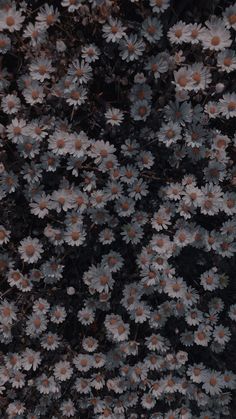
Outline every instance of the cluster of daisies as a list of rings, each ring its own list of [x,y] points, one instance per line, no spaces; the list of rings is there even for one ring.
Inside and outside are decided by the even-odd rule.
[[[231,370],[236,316],[235,284],[232,277],[236,245],[236,191],[235,147],[236,89],[235,82],[236,60],[236,3],[224,0],[212,0],[211,12],[190,7],[181,21],[175,9],[176,2],[169,0],[70,0],[22,2],[0,0],[0,195],[1,201],[0,252],[0,417],[12,419],[83,419],[217,419],[233,417],[232,392],[236,387],[236,373]]]

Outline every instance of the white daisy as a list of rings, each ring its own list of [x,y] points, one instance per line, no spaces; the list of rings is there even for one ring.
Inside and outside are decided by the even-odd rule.
[[[13,6],[2,10],[1,9],[0,18],[0,26],[1,30],[7,30],[10,32],[19,31],[25,18],[22,16],[21,11],[16,11],[16,7],[13,2]]]
[[[46,80],[50,79],[51,75],[51,73],[55,70],[52,66],[52,62],[50,59],[44,58],[40,58],[30,63],[29,69],[32,79],[38,81],[43,82]]]
[[[113,126],[119,126],[122,122],[124,118],[124,114],[121,110],[112,107],[106,111],[105,116],[107,124],[109,124]]]
[[[206,392],[206,393],[212,395],[210,396],[215,396],[220,394],[222,390],[223,385],[222,374],[217,371],[212,370],[210,371],[206,371],[203,376],[203,383],[202,387]]]
[[[18,250],[23,261],[29,263],[34,263],[38,261],[41,257],[41,253],[43,252],[43,247],[42,245],[37,238],[35,238],[27,237],[20,242],[20,247],[19,245]]]
[[[73,373],[73,369],[68,361],[60,361],[54,365],[54,375],[57,380],[61,381],[65,381],[71,378],[71,377]]]
[[[40,352],[35,351],[29,348],[26,348],[24,352],[22,354],[22,365],[24,369],[24,370],[29,371],[31,368],[34,372],[37,369],[41,362]]]
[[[189,25],[188,25],[182,21],[180,21],[177,23],[169,29],[168,34],[167,34],[169,39],[172,44],[181,44],[188,41],[190,34],[190,29]]]
[[[200,37],[203,45],[203,48],[215,51],[220,51],[225,49],[226,48],[230,47],[232,41],[231,39],[229,30],[226,29],[224,24],[222,20],[214,17],[210,20],[210,21],[206,22],[207,28],[203,32]]]
[[[228,93],[224,94],[222,99],[219,100],[220,103],[219,108],[220,113],[227,119],[234,117],[236,117],[236,94],[234,93]]]
[[[127,62],[131,62],[135,60],[138,60],[140,56],[142,56],[143,52],[145,49],[145,45],[141,37],[141,39],[140,40],[136,34],[130,34],[129,36],[125,35],[125,38],[121,40],[119,44],[120,54],[121,58]]]
[[[227,28],[234,28],[232,29],[236,30],[236,4],[233,4],[226,8],[223,13],[223,18]]]
[[[15,95],[11,94],[9,94],[3,97],[1,105],[4,112],[10,115],[13,114],[17,113],[19,111],[21,103],[20,99]]]
[[[115,19],[110,17],[108,20],[108,24],[103,25],[102,29],[103,33],[103,37],[105,38],[107,43],[111,42],[114,43],[118,41],[124,37],[126,28],[122,24],[118,19]]]

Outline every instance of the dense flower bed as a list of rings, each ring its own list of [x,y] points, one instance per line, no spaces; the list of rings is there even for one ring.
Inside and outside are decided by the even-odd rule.
[[[231,391],[235,389],[236,377],[233,368],[236,310],[234,273],[236,196],[235,143],[236,91],[235,81],[236,59],[236,5],[232,1],[110,0],[14,1],[0,0],[0,47],[1,59],[0,78],[1,196],[0,257],[1,283],[0,306],[0,418],[25,419],[43,418],[154,419],[217,419],[234,417]]]

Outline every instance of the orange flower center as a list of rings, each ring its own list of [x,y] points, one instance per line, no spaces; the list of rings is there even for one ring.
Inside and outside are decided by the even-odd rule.
[[[13,26],[15,24],[15,20],[13,16],[9,16],[6,18],[6,22],[7,26]]]
[[[33,244],[30,244],[26,246],[25,251],[28,257],[29,256],[33,256],[33,255],[35,252],[35,248]]]
[[[182,35],[182,30],[181,29],[177,29],[175,32],[175,36],[178,38],[180,38]]]
[[[187,77],[183,76],[179,78],[178,82],[181,87],[185,87],[186,86],[188,82]]]
[[[214,46],[218,46],[220,43],[220,37],[218,36],[214,36],[211,40],[211,44]]]
[[[233,14],[229,16],[228,19],[231,25],[235,24],[236,22],[236,14]]]
[[[228,66],[232,65],[232,59],[230,57],[226,57],[223,62],[225,66],[230,67]]]

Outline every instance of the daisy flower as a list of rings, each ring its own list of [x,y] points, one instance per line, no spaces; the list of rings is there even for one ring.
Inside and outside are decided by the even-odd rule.
[[[23,38],[28,39],[28,37],[33,48],[41,44],[45,41],[47,33],[41,28],[39,23],[37,22],[34,24],[30,22],[29,22],[27,26],[25,28],[23,32]]]
[[[185,315],[185,319],[187,323],[191,326],[195,326],[200,324],[203,319],[203,317],[202,312],[198,310],[193,308],[194,309],[189,309],[189,311],[186,311]]]
[[[170,214],[167,213],[164,208],[160,208],[158,211],[153,214],[153,218],[151,220],[151,224],[153,228],[157,231],[166,230],[171,223],[170,222]]]
[[[186,290],[186,285],[182,278],[178,278],[174,279],[169,279],[166,284],[165,288],[165,292],[172,298],[179,298],[183,297],[184,293]]]
[[[121,176],[120,180],[124,183],[128,185],[131,185],[138,181],[138,175],[139,173],[136,167],[129,164],[126,166],[121,168]]]
[[[133,199],[123,197],[117,201],[115,206],[116,208],[116,210],[119,216],[124,217],[129,217],[135,210],[135,203]]]
[[[51,200],[50,195],[46,195],[45,192],[42,193],[34,195],[33,200],[34,201],[30,203],[31,213],[35,215],[39,218],[43,218],[47,215],[48,215],[51,208]]]
[[[8,302],[5,298],[0,304],[0,323],[4,324],[2,325],[7,325],[8,323],[10,326],[13,322],[13,321],[17,319],[17,309],[14,303]]]
[[[189,31],[188,36],[188,42],[189,42],[193,45],[198,44],[200,41],[202,35],[204,31],[204,29],[201,24],[195,23],[191,24],[189,24],[188,27]]]
[[[153,396],[149,394],[143,394],[141,401],[141,405],[142,405],[144,409],[150,410],[153,409],[156,404],[156,398]]]
[[[47,324],[48,322],[44,314],[37,314],[33,313],[32,315],[28,317],[28,319],[26,323],[26,335],[32,337],[37,336],[43,333],[47,328]]]
[[[108,228],[104,228],[99,234],[99,241],[104,245],[112,243],[115,239],[115,238],[114,234],[112,230]]]
[[[159,141],[163,142],[168,148],[171,144],[175,143],[182,138],[182,134],[181,136],[182,131],[180,125],[176,122],[168,122],[170,123],[163,124],[160,129],[160,130],[157,134]]]
[[[152,8],[154,13],[163,13],[170,5],[170,0],[149,0],[150,5]]]
[[[172,44],[176,44],[178,45],[188,41],[189,36],[190,34],[190,30],[189,25],[188,25],[182,21],[180,21],[177,23],[169,29],[167,36],[168,36],[169,40]]]
[[[233,236],[223,237],[225,236],[219,235],[221,236],[217,237],[216,247],[216,251],[223,257],[229,257],[227,258],[233,257],[235,252],[236,252],[236,245]]]
[[[138,83],[140,84],[135,84],[132,88],[130,94],[130,99],[133,103],[134,102],[137,100],[151,100],[152,96],[152,91],[149,85],[142,83]]]
[[[181,126],[186,124],[184,123],[188,122],[186,123],[192,122],[193,116],[193,112],[192,108],[190,104],[186,102],[181,103],[177,101],[173,102],[172,100],[168,105],[164,107],[164,109],[165,119],[169,120],[171,122],[178,122]]]
[[[19,98],[16,95],[10,94],[3,97],[1,105],[2,106],[2,110],[9,115],[17,113],[19,111],[21,103]]]
[[[43,103],[45,95],[44,93],[44,89],[38,82],[34,81],[28,88],[24,89],[22,93],[27,103],[30,105],[40,104]]]
[[[206,393],[212,395],[210,396],[215,396],[220,394],[222,390],[223,385],[222,374],[217,371],[213,370],[209,371],[206,371],[203,376],[203,382],[202,387],[205,391]]]
[[[8,172],[5,171],[1,176],[1,183],[3,190],[3,192],[12,193],[17,189],[19,185],[18,178],[12,171]]]
[[[41,167],[47,172],[55,172],[58,167],[60,163],[60,158],[59,156],[55,156],[55,154],[48,152],[42,154],[40,159]]]
[[[89,325],[93,323],[95,318],[95,314],[93,310],[90,309],[85,307],[86,308],[80,309],[77,315],[79,322],[83,325]]]
[[[229,342],[231,337],[231,333],[228,327],[224,327],[223,325],[217,325],[219,326],[215,326],[214,330],[212,335],[216,342],[220,344],[220,345],[224,345]]]
[[[210,341],[211,337],[211,332],[212,328],[209,326],[200,325],[197,331],[194,332],[194,341],[199,347],[199,345],[202,346],[207,347]]]
[[[218,161],[216,161],[212,160],[209,164],[204,170],[204,179],[208,182],[212,182],[213,184],[217,184],[223,181],[226,175],[225,170],[226,167],[225,164]]]
[[[91,380],[86,378],[77,378],[75,382],[75,388],[78,393],[83,394],[89,394],[91,390]]]
[[[219,288],[220,283],[219,282],[219,278],[220,278],[216,268],[212,268],[212,269],[203,273],[200,278],[201,282],[201,284],[206,291],[212,291],[218,288]]]
[[[90,200],[90,204],[92,207],[99,208],[103,208],[106,206],[108,199],[108,195],[102,190],[97,189],[91,193]]]
[[[128,188],[129,195],[130,197],[136,199],[134,200],[138,200],[142,199],[142,196],[146,196],[148,193],[148,186],[146,182],[141,179],[137,179],[139,180],[135,180],[133,184]]]
[[[198,364],[194,364],[189,366],[186,373],[194,383],[200,384],[201,383],[204,381],[204,374],[206,370],[206,368],[204,364],[202,363]]]
[[[59,156],[64,155],[66,155],[69,151],[69,138],[70,138],[68,133],[63,131],[56,131],[49,137],[48,142],[48,147],[54,154]]]
[[[58,9],[53,7],[54,6],[50,6],[46,3],[43,7],[41,7],[36,17],[36,21],[38,22],[40,27],[44,30],[55,24],[59,19],[59,14]]]
[[[61,306],[58,305],[53,307],[52,308],[50,313],[51,317],[51,322],[56,323],[54,324],[59,324],[63,323],[67,315],[65,308]]]
[[[163,28],[161,23],[158,19],[154,17],[154,18],[149,17],[143,21],[142,26],[141,35],[145,37],[150,43],[154,43],[160,40],[163,35]]]
[[[150,310],[148,306],[143,303],[138,303],[138,301],[136,305],[135,303],[135,309],[130,311],[130,315],[131,319],[135,321],[135,323],[141,323],[141,324],[147,321],[150,317]]]
[[[72,81],[77,83],[80,84],[87,84],[90,79],[91,81],[92,75],[92,68],[89,63],[88,63],[83,60],[79,61],[81,60],[75,59],[69,67],[68,71],[68,75],[72,78]]]
[[[126,27],[123,26],[121,21],[118,20],[110,17],[108,20],[108,24],[103,25],[102,29],[103,33],[103,37],[104,37],[107,43],[112,42],[112,43],[119,42],[125,35],[125,33]]]
[[[23,261],[27,263],[34,263],[38,261],[41,257],[41,253],[43,252],[43,247],[39,240],[36,238],[27,237],[20,242],[20,246],[18,247],[18,251]]]
[[[31,63],[29,67],[31,77],[34,80],[42,82],[51,78],[51,73],[55,70],[52,66],[52,62],[50,59],[44,58],[39,58]]]
[[[73,369],[68,361],[60,361],[54,365],[54,375],[57,380],[61,381],[65,381],[71,378],[71,377],[73,373]]]
[[[3,54],[7,53],[11,48],[11,40],[8,36],[3,34],[2,32],[0,35],[0,53]]]
[[[201,204],[202,200],[202,192],[198,187],[190,185],[187,185],[184,191],[183,192],[183,197],[182,197],[184,204],[192,206],[197,207]]]
[[[108,109],[105,114],[106,122],[106,123],[111,125],[114,126],[119,126],[123,121],[124,117],[124,113],[120,110],[116,108],[112,107],[113,108]]]
[[[107,141],[106,142],[102,140],[97,140],[91,144],[91,148],[90,149],[89,154],[94,160],[96,164],[101,162],[102,160],[106,158],[110,155],[114,153],[115,153],[116,149],[115,146]]]
[[[225,388],[234,389],[236,388],[236,376],[231,371],[225,370],[222,375],[223,385]]]
[[[71,417],[75,415],[76,413],[76,409],[74,404],[72,400],[70,398],[69,400],[63,401],[60,406],[60,411],[61,411],[63,416],[67,417]],[[67,1],[67,2],[70,1],[70,2],[73,0],[64,0],[64,2]],[[76,0],[79,1],[81,0]],[[80,2],[79,4],[81,4]]]
[[[41,362],[40,352],[35,351],[29,348],[26,348],[24,352],[22,354],[22,367],[27,371],[31,370],[36,371]]]
[[[39,392],[40,394],[47,395],[58,393],[59,393],[59,387],[55,380],[53,376],[48,377],[47,375],[43,373],[43,374],[38,377],[37,377],[35,382],[36,388]]]
[[[191,69],[192,89],[196,92],[200,90],[206,90],[211,82],[211,74],[207,67],[206,67],[201,63],[195,63],[189,68]]]
[[[93,366],[93,357],[92,355],[84,354],[79,354],[74,357],[73,362],[78,371],[84,373],[89,371]]]
[[[53,351],[58,348],[60,343],[59,344],[59,339],[58,335],[54,333],[49,332],[45,334],[44,334],[41,339],[41,346],[48,351]]]
[[[222,71],[226,71],[224,72],[229,73],[235,70],[236,70],[236,54],[234,50],[230,49],[226,49],[222,51],[217,55],[217,65],[220,69]]]
[[[186,90],[192,90],[193,87],[193,83],[191,71],[189,68],[185,67],[181,67],[178,71],[174,71],[174,82],[177,91]]]
[[[231,117],[236,117],[236,94],[234,93],[227,93],[225,94],[224,94],[222,99],[219,99],[220,104],[219,105],[219,110],[223,117],[226,117],[226,119],[233,118]]]
[[[218,213],[221,207],[222,203],[222,192],[221,188],[217,185],[212,184],[214,183],[208,183],[210,184],[206,184],[206,186],[202,187],[201,190],[203,195],[201,205],[201,211],[203,214],[214,215]]]
[[[22,24],[25,18],[22,16],[21,11],[17,11],[15,6],[13,3],[12,7],[6,8],[6,10],[1,10],[0,17],[0,26],[1,30],[7,30],[12,33],[12,32],[21,30]]]
[[[110,270],[105,266],[97,266],[99,267],[92,266],[89,271],[87,275],[85,273],[84,278],[85,283],[91,287],[91,288],[99,293],[104,292],[109,292],[109,289],[112,289],[114,284],[114,280],[112,277]]]
[[[81,86],[72,85],[69,89],[66,89],[65,93],[65,97],[66,101],[70,106],[74,106],[74,108],[78,108],[77,107],[82,105],[86,102],[87,98],[87,90]]]
[[[14,118],[11,122],[7,127],[7,137],[14,143],[19,143],[23,142],[24,138],[28,136],[28,130],[26,121],[23,119]]]
[[[130,332],[130,329],[129,324],[127,324],[122,321],[119,321],[116,327],[115,325],[110,332],[111,332],[113,340],[117,342],[121,342],[122,341],[127,340]]]
[[[131,114],[132,118],[136,121],[146,121],[147,117],[150,115],[151,111],[151,107],[147,100],[137,100],[131,107]]]
[[[142,39],[139,39],[137,35],[135,34],[130,34],[129,36],[125,35],[125,38],[121,40],[119,44],[120,54],[121,58],[127,62],[131,62],[135,60],[138,60],[140,56],[142,56],[143,52],[145,49],[145,45]]]
[[[45,314],[49,311],[50,305],[47,300],[40,298],[34,302],[33,307],[33,311],[38,314],[41,314],[39,313]]]
[[[86,234],[82,226],[79,224],[80,225],[71,226],[66,230],[64,236],[66,244],[67,243],[71,246],[79,246],[83,244],[85,240]]]
[[[222,20],[214,17],[211,20],[206,22],[206,24],[207,28],[205,29],[201,35],[201,39],[203,46],[204,49],[208,49],[214,51],[220,51],[225,49],[226,48],[230,47],[232,41],[230,37],[230,32],[226,29],[224,24]]]
[[[94,44],[90,44],[85,46],[82,48],[82,53],[81,55],[84,60],[89,63],[92,63],[98,60],[101,53],[98,47]]]
[[[90,352],[94,352],[97,348],[98,347],[98,343],[97,339],[92,338],[94,337],[88,336],[90,337],[83,338],[82,345],[84,350],[90,353]]]
[[[235,4],[228,7],[224,10],[223,15],[224,22],[227,28],[234,28],[232,29],[236,30],[236,4]]]
[[[133,224],[128,224],[123,226],[122,229],[123,230],[121,233],[122,238],[126,243],[130,243],[135,244],[139,243],[143,236],[143,231],[141,227],[138,223],[131,223]]]
[[[220,107],[218,103],[211,101],[210,101],[205,105],[204,109],[205,113],[207,113],[209,117],[214,119],[219,116],[220,112]]]

